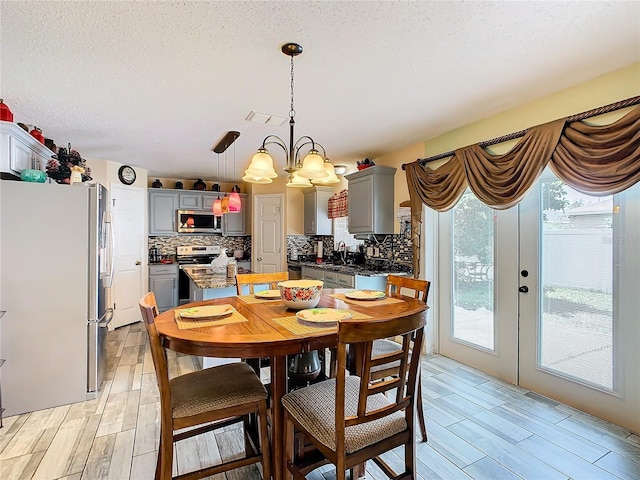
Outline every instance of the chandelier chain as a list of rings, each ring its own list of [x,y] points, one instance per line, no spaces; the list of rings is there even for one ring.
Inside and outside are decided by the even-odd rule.
[[[296,113],[294,107],[294,63],[293,56],[291,56],[291,102],[289,115],[290,119],[294,118]]]

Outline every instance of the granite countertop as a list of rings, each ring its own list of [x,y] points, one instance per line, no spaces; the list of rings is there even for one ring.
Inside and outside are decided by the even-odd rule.
[[[219,273],[215,271],[209,266],[198,266],[196,267],[185,267],[182,269],[195,284],[197,288],[202,289],[223,288],[236,286],[235,278],[227,278],[226,273]],[[252,273],[251,271],[243,268],[238,268],[238,273]]]
[[[336,264],[329,262],[318,263],[311,261],[288,261],[288,266],[305,266],[355,275],[370,276],[386,276],[390,274],[399,275],[411,275],[411,266],[397,263],[399,262],[391,262],[391,265],[386,265],[391,261],[384,259],[378,259],[374,261],[369,261],[364,264],[357,265],[353,264],[352,265]]]

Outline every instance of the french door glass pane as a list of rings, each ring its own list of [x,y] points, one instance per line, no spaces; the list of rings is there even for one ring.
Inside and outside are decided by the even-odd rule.
[[[539,365],[544,368],[607,389],[613,389],[613,196],[595,197],[578,192],[556,179],[542,180],[542,195],[541,290],[542,314],[539,329]]]
[[[453,306],[452,337],[493,351],[494,345],[494,284],[493,280],[494,250],[494,211],[478,200],[472,192],[467,190],[453,209]]]

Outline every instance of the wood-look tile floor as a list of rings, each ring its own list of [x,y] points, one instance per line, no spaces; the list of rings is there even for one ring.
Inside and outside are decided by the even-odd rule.
[[[418,443],[418,479],[640,479],[640,436],[629,431],[523,389],[513,386],[452,360],[437,355],[424,358],[422,371],[424,404],[429,438],[428,443]],[[0,432],[0,479],[143,480],[153,479],[156,459],[159,401],[152,361],[146,346],[146,334],[141,323],[111,331],[108,338],[108,375],[98,399],[7,418]],[[232,428],[177,443],[174,463],[177,473],[184,473],[210,461],[231,456],[241,448],[241,435],[238,429]],[[186,373],[194,369],[193,359],[188,356],[170,354],[171,375]],[[258,467],[248,467],[225,475],[229,480],[261,479]],[[325,466],[310,477],[319,480],[336,478],[330,466]],[[367,465],[367,479],[387,478],[370,461]],[[402,451],[384,456],[391,465],[398,465]],[[224,475],[216,475],[216,479],[225,480]]]

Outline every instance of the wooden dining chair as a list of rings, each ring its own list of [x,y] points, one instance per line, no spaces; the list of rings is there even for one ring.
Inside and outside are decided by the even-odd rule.
[[[160,436],[155,480],[167,480],[172,478],[173,446],[174,442],[240,422],[244,421],[245,456],[207,467],[188,473],[188,478],[195,479],[214,475],[254,463],[262,463],[263,478],[268,479],[271,475],[270,453],[267,429],[267,392],[251,367],[244,363],[236,363],[208,368],[169,379],[166,354],[156,328],[155,321],[158,311],[154,293],[147,294],[140,300],[139,305],[148,335],[160,396]],[[249,414],[258,414],[260,442],[258,446],[247,432]],[[176,431],[189,428],[191,430]]]
[[[268,289],[274,290],[278,289],[277,283],[290,279],[288,271],[284,272],[260,273],[240,274],[236,274],[236,289],[238,295],[243,295],[247,293],[243,287],[247,287],[249,294],[254,294],[256,285],[267,286]],[[244,359],[260,376],[260,368],[264,366],[268,366],[270,359],[267,357],[259,359]]]
[[[266,285],[269,289],[278,290],[277,283],[279,282],[289,280],[289,275],[286,271],[284,272],[262,273],[238,274],[236,276],[236,284],[237,294],[241,295],[245,294],[243,287],[247,285],[249,294],[253,294],[256,285]]]
[[[426,304],[430,287],[430,281],[404,276],[390,275],[387,278],[386,291],[388,297],[395,293],[412,296]],[[391,339],[379,339],[374,342],[373,347],[374,355],[379,355],[391,353],[400,349],[401,345],[397,342]],[[418,375],[417,400],[417,410],[418,420],[422,436],[422,441],[426,442],[428,439],[423,410],[421,384],[421,377]],[[393,364],[379,365],[373,368],[372,375],[372,379],[383,379],[387,377],[399,375],[398,362],[391,363]],[[419,357],[423,344],[418,344],[416,352]]]
[[[416,465],[415,409],[417,377],[419,373],[419,356],[410,353],[422,344],[425,314],[367,322],[355,320],[343,320],[338,323],[338,369],[336,377],[286,394],[282,399],[285,415],[285,461],[287,478],[302,478],[320,466],[330,462],[336,466],[336,479],[346,479],[346,470],[358,468],[368,460],[372,460],[391,478],[417,478]],[[401,348],[392,353],[379,356],[372,355],[374,339],[401,336]],[[404,445],[404,473],[398,474],[380,458],[380,454]],[[347,346],[354,343],[362,344],[361,370],[356,375],[347,375]],[[371,371],[374,367],[398,361],[398,375],[379,381],[370,381]],[[313,452],[300,456],[294,441],[301,434],[316,447]]]

